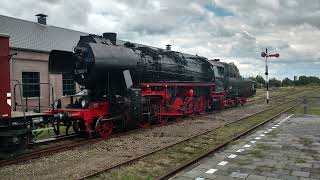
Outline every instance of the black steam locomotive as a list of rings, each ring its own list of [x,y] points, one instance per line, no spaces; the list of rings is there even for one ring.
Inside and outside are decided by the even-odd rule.
[[[214,61],[210,61],[204,57],[191,55],[173,51],[168,48],[166,50],[139,45],[127,42],[117,46],[116,33],[104,33],[103,36],[91,35],[81,37],[73,52],[69,52],[53,50],[50,54],[49,61],[49,73],[68,73],[73,75],[75,81],[83,87],[87,93],[82,99],[80,108],[76,108],[72,103],[65,108],[55,110],[54,114],[59,113],[72,122],[78,131],[83,131],[91,134],[95,132],[102,137],[108,137],[114,128],[132,128],[139,125],[145,128],[155,121],[163,123],[169,119],[182,117],[197,113],[201,113],[212,109],[229,107],[245,103],[247,98],[255,93],[251,82],[240,77],[239,71],[235,65]]]

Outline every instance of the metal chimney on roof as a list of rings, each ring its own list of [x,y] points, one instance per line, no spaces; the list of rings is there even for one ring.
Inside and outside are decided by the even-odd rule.
[[[171,51],[171,45],[169,44],[166,45],[166,50]]]
[[[46,24],[46,19],[48,16],[44,14],[39,14],[35,15],[38,17],[38,23],[41,24],[46,25],[47,23]]]

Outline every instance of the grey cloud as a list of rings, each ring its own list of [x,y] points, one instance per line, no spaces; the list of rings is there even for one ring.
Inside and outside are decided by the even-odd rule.
[[[319,45],[320,39],[320,0],[296,1],[292,0],[288,1],[276,0],[261,1],[243,0],[239,1],[229,0],[201,0],[197,1],[191,0],[139,0],[135,1],[129,0],[108,1],[102,0],[78,1],[56,0],[46,0],[39,3],[34,0],[16,0],[13,4],[12,0],[3,0],[0,9],[1,14],[25,19],[33,21],[36,13],[43,12],[49,15],[48,21],[50,25],[60,26],[97,34],[109,31],[115,31],[119,38],[163,48],[166,43],[173,44],[172,49],[193,54],[197,54],[211,58],[227,59],[229,61],[234,61],[245,76],[263,74],[263,61],[259,54],[267,48],[271,53],[275,52],[280,53],[280,58],[269,61],[274,76],[292,76],[296,74],[316,74],[315,67],[320,68],[318,63],[320,49]],[[232,12],[233,16],[219,17],[204,7],[209,4],[216,5]]]

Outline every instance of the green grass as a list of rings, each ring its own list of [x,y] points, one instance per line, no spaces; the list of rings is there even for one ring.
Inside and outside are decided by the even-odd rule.
[[[275,167],[267,166],[259,166],[256,168],[254,169],[261,172],[269,172],[274,171],[277,169]]]
[[[264,144],[259,143],[259,144],[256,145],[256,148],[260,150],[265,150],[263,151],[270,149],[270,147]]]
[[[37,135],[33,134],[35,135],[34,138],[36,140],[46,139],[52,137],[56,136],[54,131],[52,130],[47,130],[43,131]],[[60,135],[65,135],[66,133],[66,126],[60,126]],[[68,131],[69,134],[74,133],[73,129],[71,126]]]
[[[277,137],[278,131],[276,130],[272,130],[274,131],[271,131],[268,135],[272,137],[273,138]]]
[[[308,107],[307,110],[307,114],[320,115],[320,98],[310,98],[308,99],[307,100]],[[301,104],[301,105],[291,110],[290,113],[300,114],[304,114],[304,104]],[[316,91],[317,89],[318,91],[311,92],[306,95],[308,96],[320,96],[320,92],[319,87],[315,87]]]
[[[248,165],[252,165],[253,163],[253,162],[247,159],[239,159],[235,162],[239,165],[242,166]]]
[[[247,154],[249,154],[253,156],[254,157],[259,158],[263,158],[265,156],[262,152],[262,150],[258,149],[253,149],[247,152]]]
[[[308,112],[309,114],[320,115],[320,108],[313,108],[312,110],[311,108]]]
[[[303,144],[305,146],[310,146],[311,145],[313,141],[311,139],[307,138],[300,138],[300,140]]]
[[[295,160],[295,163],[303,163],[307,162],[303,159],[299,158]]]

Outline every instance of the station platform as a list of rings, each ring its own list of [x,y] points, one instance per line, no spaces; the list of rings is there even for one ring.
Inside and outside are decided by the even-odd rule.
[[[307,180],[320,179],[320,116],[306,115],[291,115],[287,114],[259,128],[258,130],[228,146],[219,152],[208,157],[186,170],[171,178],[177,180],[190,180],[219,179],[223,180],[236,179],[259,180]]]

